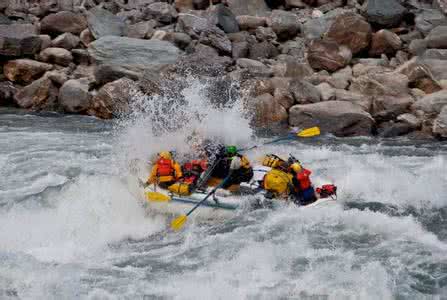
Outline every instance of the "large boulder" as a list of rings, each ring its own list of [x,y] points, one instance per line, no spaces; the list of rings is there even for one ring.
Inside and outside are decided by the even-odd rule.
[[[344,13],[346,14],[339,15],[332,24],[326,34],[326,38],[336,41],[340,45],[345,45],[351,50],[354,55],[365,49],[369,46],[372,32],[371,27],[368,22],[366,22],[364,18],[354,13]]]
[[[217,17],[217,26],[222,29],[225,33],[232,33],[239,32],[239,26],[235,16],[231,10],[223,5],[224,4],[219,4],[217,7],[216,11]]]
[[[381,96],[385,95],[396,96],[407,95],[409,92],[408,86],[409,80],[406,75],[388,72],[389,73],[368,73],[352,79],[352,82],[350,87],[350,91],[366,95],[373,96]]]
[[[57,13],[51,14],[42,19],[41,24],[41,29],[42,33],[57,34],[69,32],[75,34],[79,34],[87,27],[87,23],[85,17],[80,14],[76,14],[70,11],[62,11]]]
[[[59,95],[58,99],[60,104],[65,111],[71,113],[78,113],[86,111],[90,104],[90,100],[92,96],[89,92],[89,84],[88,80],[84,79],[72,79],[65,82],[62,86],[59,91]]]
[[[108,83],[101,88],[91,101],[91,105],[87,113],[104,119],[109,119],[120,115],[129,111],[129,107],[133,96],[138,90],[137,84],[133,81],[127,78],[124,78]]]
[[[52,47],[60,48],[64,48],[65,49],[70,50],[77,47],[78,46],[80,42],[80,38],[70,33],[64,33],[53,40],[51,44]]]
[[[104,36],[112,35],[113,36],[120,36],[124,35],[125,31],[125,24],[122,19],[116,16],[110,12],[100,7],[95,7],[86,12],[88,27],[91,33],[96,40]]]
[[[398,1],[394,0],[368,0],[367,4],[366,13],[367,18],[369,22],[385,27],[392,27],[398,25],[401,21],[403,17],[406,12],[406,10]]]
[[[432,48],[447,49],[447,26],[438,26],[431,30],[428,36],[426,38],[428,48]]]
[[[166,41],[152,40],[143,40],[124,37],[107,36],[99,39],[90,44],[88,50],[92,58],[99,64],[106,64],[119,66],[134,71],[142,71],[146,69],[152,69],[162,65],[174,63],[178,58],[180,52],[177,47]]]
[[[165,24],[169,24],[173,22],[177,17],[177,12],[175,8],[167,3],[163,2],[157,2],[150,4],[144,11],[145,20],[146,19],[154,19],[161,23]]]
[[[251,103],[254,107],[255,116],[254,120],[256,125],[261,126],[266,126],[275,124],[279,123],[283,123],[287,122],[288,116],[287,110],[277,102],[275,98],[270,94],[266,93],[259,96],[251,100]]]
[[[0,82],[0,105],[3,106],[8,106],[13,105],[14,100],[14,96],[17,91],[17,90],[11,82],[7,81],[2,81],[4,82]]]
[[[425,36],[428,35],[431,30],[435,27],[441,25],[447,25],[447,19],[445,15],[437,9],[424,9],[424,10],[417,14],[415,20],[415,28]]]
[[[73,61],[73,57],[70,51],[67,50],[62,48],[58,48],[50,47],[51,48],[47,48],[40,53],[38,57],[39,60],[45,62],[56,64],[63,66],[67,66]]]
[[[15,56],[32,55],[39,52],[41,48],[41,40],[38,34],[37,29],[34,25],[28,24],[23,24],[1,25],[0,23],[0,55],[9,56]]]
[[[50,79],[45,76],[28,85],[17,92],[14,97],[16,104],[20,107],[28,109],[39,110],[54,110],[56,106],[58,91]]]
[[[363,110],[364,110],[368,112],[371,110],[372,102],[372,97],[358,93],[353,92],[344,90],[345,89],[336,89],[335,92],[335,96],[336,100],[341,101],[346,101],[361,106]]]
[[[228,7],[230,8],[233,13],[237,16],[243,15],[260,16],[267,16],[270,12],[270,10],[266,4],[264,0],[243,0],[245,1],[237,0],[227,0]]]
[[[429,69],[434,79],[438,81],[445,80],[447,80],[447,60],[433,59],[421,59],[421,63]]]
[[[383,54],[389,54],[393,55],[399,50],[400,50],[402,46],[402,42],[398,35],[388,30],[384,29],[377,32],[373,35],[371,47],[369,51],[369,56],[380,56]]]
[[[442,138],[447,138],[447,106],[444,106],[440,113],[435,120],[433,124],[433,133],[437,136],[441,137]]]
[[[400,97],[390,96],[379,96],[374,98],[372,108],[372,113],[375,119],[381,121],[394,119],[398,116],[409,111],[410,107],[414,103],[414,99],[409,95],[404,95]]]
[[[368,135],[371,133],[374,123],[374,121],[370,114],[364,111],[360,106],[344,101],[329,101],[312,104],[302,105],[296,105],[290,108],[289,113],[289,125],[301,128],[307,128],[315,126],[319,126],[323,132],[333,133],[338,136],[349,136]]]
[[[4,65],[3,69],[5,77],[9,80],[15,82],[25,83],[29,83],[38,78],[47,71],[51,70],[53,66],[50,64],[42,63],[34,60],[28,59],[19,59],[10,61]]]
[[[344,46],[339,46],[336,42],[324,40],[312,40],[309,46],[308,53],[308,60],[312,68],[318,70],[325,70],[333,72],[346,66],[350,62],[352,55],[350,49]]]
[[[289,91],[291,92],[296,103],[300,104],[315,103],[320,102],[321,98],[321,94],[319,90],[309,82],[301,80],[292,80],[289,85]]]
[[[270,26],[280,39],[285,40],[291,39],[296,36],[300,29],[300,25],[299,20],[297,15],[293,13],[281,10],[274,10],[271,15],[267,20],[268,25]]]
[[[94,75],[96,84],[101,86],[105,84],[119,79],[125,77],[129,78],[133,80],[138,80],[139,76],[139,73],[128,70],[124,68],[118,66],[108,65],[100,65],[95,68]]]
[[[415,110],[421,110],[425,112],[426,113],[440,113],[443,108],[443,107],[447,105],[447,90],[441,90],[441,91],[427,95],[418,100],[413,104],[412,109]]]

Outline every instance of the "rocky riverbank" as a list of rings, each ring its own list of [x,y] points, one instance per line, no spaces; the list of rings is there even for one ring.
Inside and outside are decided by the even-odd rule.
[[[166,1],[144,0],[47,0],[38,2],[30,0],[7,0],[0,3],[0,85],[0,105],[30,109],[94,115],[100,118],[112,118],[126,112],[136,93],[157,94],[178,92],[172,87],[181,88],[181,75],[192,74],[205,78],[216,92],[214,97],[226,97],[231,82],[238,81],[246,104],[254,114],[254,123],[259,126],[285,124],[302,128],[317,125],[324,131],[340,136],[367,135],[447,138],[447,0],[332,0],[184,0]]]

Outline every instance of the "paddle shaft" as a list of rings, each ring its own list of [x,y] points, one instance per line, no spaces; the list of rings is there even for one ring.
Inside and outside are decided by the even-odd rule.
[[[231,175],[231,173],[218,185],[209,193],[208,194],[205,198],[195,205],[186,215],[187,216],[188,216],[193,212],[203,203],[212,195],[216,192],[216,190],[225,184],[229,179]]]
[[[249,148],[239,150],[239,152],[243,152],[251,150],[257,148],[261,146],[263,146],[276,143],[282,141],[289,140],[293,140],[297,138],[296,134],[289,134],[288,136],[284,136],[262,144],[253,146]]]

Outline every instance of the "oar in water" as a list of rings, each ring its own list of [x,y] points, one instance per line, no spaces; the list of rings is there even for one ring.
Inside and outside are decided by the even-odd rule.
[[[271,141],[264,143],[260,145],[256,145],[249,148],[240,150],[241,151],[246,151],[254,149],[261,146],[272,144],[282,141],[287,140],[293,140],[297,138],[307,138],[314,137],[320,135],[320,128],[318,127],[313,127],[311,128],[305,129],[296,133],[290,134],[286,136],[282,137],[280,137]]]
[[[149,192],[145,192],[146,199],[149,201],[154,202],[166,202],[171,200],[171,197],[162,193],[161,193],[154,191],[147,191]],[[138,179],[139,181],[139,185],[145,188],[149,185],[149,184],[140,179]]]
[[[231,175],[230,173],[218,186],[217,186],[209,193],[207,195],[204,199],[199,202],[186,214],[179,217],[175,219],[171,222],[171,228],[175,231],[177,231],[181,229],[187,220],[188,216],[193,212],[202,204],[212,195],[216,192],[216,190],[224,185],[229,179]]]

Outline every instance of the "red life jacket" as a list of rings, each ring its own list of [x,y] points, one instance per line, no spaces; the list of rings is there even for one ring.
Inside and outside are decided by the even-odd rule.
[[[174,167],[173,169],[173,164],[172,160],[160,158],[157,162],[157,176],[173,176],[175,172]]]
[[[296,177],[300,184],[300,188],[301,190],[305,190],[311,187],[312,183],[311,184],[310,177],[311,171],[306,169],[304,169],[296,175]]]

